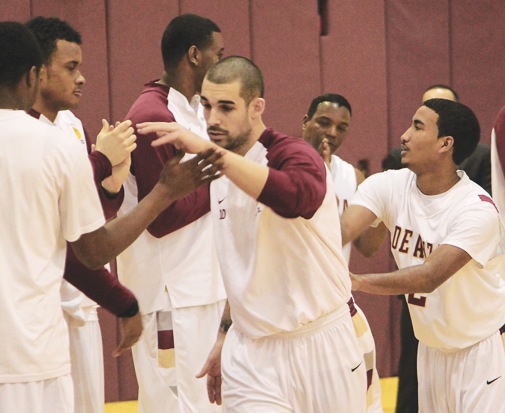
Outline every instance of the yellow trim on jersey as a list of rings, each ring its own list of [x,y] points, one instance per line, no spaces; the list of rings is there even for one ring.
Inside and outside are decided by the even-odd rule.
[[[71,128],[75,131],[74,132],[79,140],[82,140],[82,136],[80,131],[77,128],[73,127]]]

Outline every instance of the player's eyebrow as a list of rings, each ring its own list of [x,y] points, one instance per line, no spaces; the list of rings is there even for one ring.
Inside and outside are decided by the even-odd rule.
[[[235,105],[235,102],[231,100],[227,100],[221,99],[223,100],[218,100],[217,103],[220,104]],[[208,102],[208,99],[204,96],[202,94],[201,98],[202,102],[203,100],[207,102]]]

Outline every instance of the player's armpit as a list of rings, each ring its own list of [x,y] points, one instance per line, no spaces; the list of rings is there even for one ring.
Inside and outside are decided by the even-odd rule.
[[[355,239],[369,227],[377,218],[373,212],[363,206],[355,205],[350,205],[344,212],[341,218],[342,246]]]

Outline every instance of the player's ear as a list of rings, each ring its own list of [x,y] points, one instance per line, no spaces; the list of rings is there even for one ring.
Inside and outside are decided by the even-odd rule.
[[[441,145],[440,150],[442,152],[444,152],[452,150],[454,145],[454,138],[451,136],[445,136],[440,138]]]
[[[187,54],[188,58],[192,65],[197,66],[199,65],[201,59],[200,58],[200,53],[201,53],[197,46],[193,45],[188,50]]]
[[[250,106],[253,116],[257,117],[262,115],[265,109],[265,100],[262,98],[257,97],[252,100]]]
[[[36,86],[38,87],[39,79],[40,74],[39,76],[40,69],[34,66],[32,66],[26,75],[26,82],[27,86],[32,88]]]
[[[302,120],[302,130],[305,130],[307,125],[307,123],[309,120],[309,118],[307,114],[305,114]]]

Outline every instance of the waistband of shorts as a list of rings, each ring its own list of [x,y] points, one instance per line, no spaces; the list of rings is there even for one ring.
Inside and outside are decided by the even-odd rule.
[[[349,301],[349,302],[332,312],[322,316],[315,320],[301,326],[297,329],[293,331],[278,333],[271,337],[286,339],[296,338],[308,336],[317,332],[323,330],[332,325],[339,320],[347,318],[350,314],[352,316],[357,313],[352,296]]]

